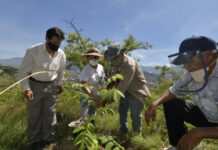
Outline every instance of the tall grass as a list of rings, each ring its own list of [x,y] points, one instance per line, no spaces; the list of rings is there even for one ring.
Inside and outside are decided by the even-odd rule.
[[[0,149],[3,150],[9,150],[26,149],[27,147],[27,136],[26,129],[27,125],[26,116],[26,110],[24,97],[23,97],[21,93],[22,91],[19,86],[18,88],[12,90],[5,94],[0,96],[0,145]]]

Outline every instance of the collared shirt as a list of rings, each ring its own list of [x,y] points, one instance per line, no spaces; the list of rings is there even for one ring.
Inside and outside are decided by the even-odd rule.
[[[191,98],[199,108],[205,116],[209,122],[218,123],[218,60],[214,69],[209,77],[208,82],[205,88],[202,90],[198,92],[183,92],[197,89],[201,88],[204,83],[205,82],[199,83],[195,82],[190,75],[190,73],[189,72],[185,72],[182,78],[176,81],[174,85],[171,87],[170,88],[170,92],[175,95],[178,96],[183,96],[187,94],[190,94]]]
[[[54,70],[51,72],[40,74],[34,75],[33,78],[39,81],[50,81],[57,80],[57,84],[60,85],[61,85],[64,78],[65,68],[66,61],[66,57],[64,53],[61,49],[57,49],[59,50],[53,54],[55,55],[52,57],[51,56],[46,49],[46,47],[45,43],[40,44],[36,45],[35,45],[28,49],[27,50],[25,55],[23,59],[23,61],[18,73],[18,78],[21,79],[31,74],[41,71],[49,71]],[[24,90],[26,90],[30,89],[29,80],[25,80],[21,82],[21,86],[22,86]]]
[[[98,95],[98,91],[100,87],[99,86],[103,84],[105,76],[105,74],[103,66],[100,64],[99,63],[96,69],[95,69],[88,64],[82,69],[82,71],[80,77],[80,82],[82,81],[86,81],[87,83],[87,85],[92,86],[91,91],[94,95]],[[81,90],[82,91],[83,91],[82,87]]]
[[[124,78],[124,80],[120,82],[117,88],[119,90],[123,93],[124,93],[127,91],[129,91],[135,98],[139,100],[143,103],[145,102],[145,97],[150,97],[150,92],[147,86],[147,82],[146,81],[142,70],[138,62],[132,58],[126,55],[124,55],[124,59],[121,65],[118,69],[117,73],[120,73]]]

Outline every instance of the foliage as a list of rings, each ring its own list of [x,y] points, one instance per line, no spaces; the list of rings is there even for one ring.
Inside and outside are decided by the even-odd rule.
[[[10,75],[10,76],[14,76],[17,72],[18,70],[16,68],[9,66],[4,66],[0,65],[0,70],[2,70],[2,72],[0,72],[0,75],[5,74],[3,73]]]
[[[80,56],[84,54],[85,54],[85,50],[88,48],[94,47],[98,48],[101,54],[103,55],[105,51],[107,46],[112,42],[107,38],[101,41],[93,41],[91,37],[83,37],[81,31],[83,31],[78,29],[73,21],[73,20],[69,22],[68,23],[70,24],[74,31],[73,33],[68,33],[68,37],[66,41],[67,41],[67,46],[65,46],[64,50],[67,57],[68,63],[68,68],[70,68],[72,66],[76,66],[81,69],[83,68],[84,64],[80,59]],[[142,49],[144,50],[148,49],[152,47],[148,42],[137,41],[135,37],[129,33],[128,38],[127,38],[123,40],[123,48],[127,48],[126,49],[125,53],[131,55],[132,52],[138,49]],[[110,62],[106,61],[101,62],[101,63],[104,67],[106,74],[106,75],[110,75],[111,69]]]
[[[159,80],[164,78],[165,79],[169,79],[173,81],[177,80],[181,77],[184,72],[184,71],[185,70],[176,68],[168,67],[165,65],[163,66],[156,66],[155,69],[159,70],[160,68],[161,72],[158,78]]]
[[[94,132],[94,127],[92,123],[88,122],[89,123],[84,124],[86,125],[80,126],[73,131],[74,135],[75,133],[79,133],[79,135],[75,138],[74,142],[76,147],[78,144],[79,146],[79,150],[85,150],[83,149],[94,150],[99,150],[99,144],[97,140],[97,138]]]
[[[122,146],[117,142],[116,142],[112,136],[103,136],[99,138],[100,144],[105,147],[105,150],[124,150],[124,147]]]
[[[85,86],[81,84],[69,82],[64,82],[64,92],[58,96],[57,113],[57,119],[58,121],[56,131],[55,130],[60,149],[66,150],[67,149],[62,142],[69,141],[72,143],[72,139],[77,147],[72,146],[68,149],[86,149],[96,150],[101,148],[118,150],[119,149],[140,150],[161,149],[168,146],[169,144],[164,116],[162,107],[158,107],[156,121],[147,126],[143,117],[142,136],[133,136],[130,118],[128,121],[130,131],[124,140],[119,133],[119,122],[118,103],[120,98],[124,95],[113,87],[107,90],[107,85],[118,80],[123,80],[122,76],[116,75],[108,79],[106,84],[101,88],[99,92],[101,99],[110,102],[104,107],[99,107],[97,116],[95,117],[96,121],[96,126],[91,125],[91,118],[81,126],[75,129],[73,133],[78,133],[77,137],[73,139],[72,134],[72,130],[68,127],[68,123],[79,118],[79,103],[80,97],[84,97],[84,100],[88,100],[89,96],[87,94],[81,93],[78,89]],[[28,138],[26,130],[27,126],[25,101],[22,88],[18,86],[0,96],[0,150],[20,150],[27,149],[28,145]],[[89,37],[83,37],[78,29],[74,31],[76,32],[68,34],[67,45],[64,50],[67,56],[68,63],[68,67],[72,66],[76,66],[81,69],[84,64],[80,59],[80,56],[84,54],[86,48],[93,47],[98,47],[102,55],[104,54],[105,48],[112,42],[108,39],[100,41],[94,41]],[[145,111],[149,104],[156,99],[167,89],[173,84],[173,80],[177,79],[181,76],[182,72],[177,72],[177,70],[173,70],[166,66],[157,66],[156,69],[161,69],[161,74],[158,80],[159,82],[151,92],[152,98],[146,99],[145,107]],[[125,53],[129,55],[136,49],[143,49],[145,50],[152,47],[149,43],[137,41],[131,33],[127,38],[123,40],[123,48],[126,48]],[[0,74],[0,92],[2,90],[16,81],[14,77],[17,70],[9,67],[3,67],[4,73]],[[218,144],[217,140],[203,140],[198,147],[198,149],[211,150],[216,150]],[[103,65],[107,75],[111,75],[112,69],[109,61],[103,61],[102,64]],[[189,129],[193,126],[188,125]],[[110,103],[111,101],[115,101],[115,103]]]
[[[124,42],[123,48],[127,48],[126,49],[125,53],[131,55],[131,54],[134,50],[141,49],[145,50],[151,48],[152,48],[152,44],[151,46],[148,42],[137,41],[135,37],[131,34],[130,34],[127,36],[129,37],[123,40]]]
[[[100,138],[103,136],[107,137],[110,136],[127,150],[154,150],[169,146],[169,143],[166,129],[165,120],[163,114],[163,108],[159,106],[157,112],[156,121],[149,126],[145,125],[145,120],[143,119],[142,133],[141,137],[132,135],[131,126],[132,121],[129,118],[128,122],[130,131],[128,135],[125,139],[121,140],[119,133],[119,124],[118,103],[113,103],[105,106],[113,109],[114,111],[113,115],[106,113],[102,116],[100,113],[96,116],[95,137],[99,143],[101,143]],[[26,113],[25,100],[23,96],[23,91],[20,86],[18,86],[0,96],[0,150],[22,150],[28,148],[28,138],[26,128],[27,128]],[[72,130],[67,126],[69,122],[78,118],[79,118],[79,101],[80,93],[76,88],[71,85],[74,83],[64,82],[64,92],[58,97],[57,112],[57,116],[58,122],[56,131],[56,135],[58,140],[57,146],[54,147],[54,149],[61,150],[65,150],[78,149],[73,146],[72,141]],[[154,100],[159,97],[162,92],[167,89],[170,85],[166,80],[162,80],[159,84],[155,86],[154,90],[151,91],[152,97],[151,99],[147,99],[145,106],[145,110],[150,102]],[[218,145],[217,140],[203,140],[196,149],[205,150],[216,150]],[[0,78],[2,83],[3,81],[6,87],[12,84],[16,80],[11,77],[3,78],[1,75]],[[5,87],[0,87],[1,92]],[[99,144],[104,147],[105,145]]]
[[[144,138],[140,136],[133,136],[131,139],[132,146],[133,144],[135,147],[135,149],[140,150],[154,150],[161,149],[159,148],[164,146],[164,143],[161,137],[161,135],[156,134],[152,134],[152,136],[148,136]]]
[[[90,118],[85,123],[85,125],[82,125],[76,128],[73,132],[75,135],[75,133],[79,133],[77,137],[76,137],[74,141],[75,145],[79,147],[79,150],[85,150],[83,149],[94,150],[98,150],[100,145],[98,141],[94,131],[94,127],[91,122],[91,119],[95,119],[97,117],[93,116]],[[113,81],[115,82],[117,79],[121,80],[124,78],[120,75],[118,73],[107,80],[106,84],[102,86],[99,92],[102,102],[101,103],[104,101],[112,101],[119,102],[120,98],[125,96],[121,93],[121,92],[114,88],[110,89],[107,89],[107,84],[109,84]],[[113,115],[114,113],[113,109],[107,105],[105,106],[107,107],[98,107],[98,114],[101,114],[99,115],[104,116],[105,114],[109,114]],[[109,150],[111,148],[115,146],[115,148],[113,149],[120,150],[121,147],[121,150],[122,150],[122,148],[117,142],[112,139],[109,143],[107,143],[105,148]],[[78,84],[77,82],[77,84],[73,84],[73,86],[74,88],[87,86],[87,85]],[[92,101],[93,106],[97,107],[97,106],[94,101],[93,100],[89,100]],[[87,98],[86,98],[87,101],[89,99]],[[88,98],[90,99],[92,98],[90,97]]]
[[[25,101],[24,99],[23,92],[20,86],[18,86],[7,92],[1,95],[0,96],[0,140],[0,149],[3,150],[9,150],[7,149],[13,150],[26,149],[27,137],[26,129],[27,125],[26,126],[27,122],[25,117],[26,115]],[[14,83],[15,79],[12,77],[8,75],[4,74],[5,75],[0,76],[0,85],[4,86],[0,87],[0,91],[1,91],[13,83]]]

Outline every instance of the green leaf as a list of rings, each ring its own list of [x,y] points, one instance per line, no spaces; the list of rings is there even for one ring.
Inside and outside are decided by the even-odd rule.
[[[74,142],[75,147],[77,145],[84,144],[85,142],[85,140],[81,139],[83,140],[80,140],[76,143]]]
[[[93,141],[93,145],[94,149],[99,150],[99,144],[98,140],[94,139]]]
[[[106,144],[109,140],[104,136],[100,138],[101,144]]]
[[[110,79],[108,79],[107,82],[109,84],[113,81]]]
[[[106,150],[112,150],[112,147],[115,145],[111,142],[110,142],[106,144],[105,149]]]
[[[91,141],[87,140],[85,140],[85,144],[87,149],[90,150],[94,150],[92,149],[93,143],[92,145]]]
[[[114,88],[114,89],[116,92],[117,93],[122,97],[125,98],[124,94],[118,90]]]
[[[113,76],[111,77],[113,81],[116,81],[116,76]]]
[[[108,140],[113,141],[114,140],[112,136],[108,136]]]
[[[87,126],[88,130],[93,134],[94,134],[94,127],[92,123],[88,123]]]
[[[94,100],[88,100],[88,105],[91,105],[92,104]]]
[[[102,110],[101,115],[105,115],[105,111],[104,113]]]
[[[85,146],[83,142],[79,148],[79,150],[84,150],[85,148]]]
[[[113,93],[114,93],[112,89],[110,89],[109,91],[108,89],[107,96],[108,101],[109,100],[113,100]]]
[[[118,94],[115,90],[113,97],[114,101],[119,102],[120,98],[119,92]]]
[[[115,77],[120,80],[123,80],[123,76],[120,74],[116,74]]]
[[[106,89],[103,89],[99,91],[101,99],[101,100],[105,100],[106,99],[107,91]]]
[[[77,133],[85,129],[85,127],[84,126],[80,126],[78,127],[72,131],[74,132],[72,133]]]
[[[87,131],[87,133],[85,133],[87,140],[91,141],[92,144],[94,142],[92,141],[96,138],[95,137],[91,132]]]
[[[84,133],[81,133],[75,138],[74,143],[76,143],[81,140],[86,136]],[[77,145],[75,144],[75,145]]]
[[[114,111],[111,107],[110,109],[109,107],[108,112],[110,115],[114,115],[115,112]]]

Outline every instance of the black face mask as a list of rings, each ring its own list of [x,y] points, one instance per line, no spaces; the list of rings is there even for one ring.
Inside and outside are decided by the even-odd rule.
[[[48,42],[48,46],[52,51],[56,52],[58,49],[60,47],[50,42]]]

